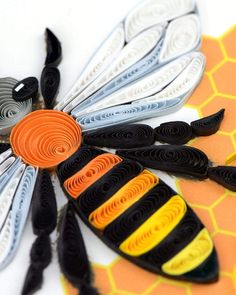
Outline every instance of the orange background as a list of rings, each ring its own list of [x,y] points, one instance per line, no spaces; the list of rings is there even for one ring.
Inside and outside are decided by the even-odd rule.
[[[186,200],[196,212],[211,233],[217,249],[219,257],[221,270],[220,275],[220,279],[218,283],[207,285],[198,285],[170,280],[147,272],[133,265],[122,258],[118,258],[108,266],[97,265],[93,265],[95,277],[95,284],[100,291],[102,295],[203,295],[236,295],[236,194],[228,190],[209,180],[204,181],[176,180],[178,191]],[[226,109],[225,116],[220,130],[217,134],[207,137],[198,138],[190,142],[189,145],[202,149],[209,157],[215,165],[224,164],[228,156],[236,151],[236,26],[219,38],[215,39],[207,36],[203,37],[203,45],[202,50],[206,56],[207,62],[205,73],[203,78],[199,86],[193,94],[186,105],[186,107],[193,108],[199,112],[199,116],[206,116],[215,112],[222,108]],[[77,295],[78,291],[74,290],[63,278],[63,284],[67,295]]]

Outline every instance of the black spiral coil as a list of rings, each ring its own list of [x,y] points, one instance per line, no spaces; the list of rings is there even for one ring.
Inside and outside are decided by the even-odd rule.
[[[201,151],[195,148],[186,146],[170,145],[160,145],[158,146],[152,146],[144,148],[125,150],[118,150],[117,154],[125,158],[128,158],[139,161],[143,166],[172,173],[185,175],[194,177],[199,179],[203,179],[207,178],[207,171],[209,163],[208,157]]]

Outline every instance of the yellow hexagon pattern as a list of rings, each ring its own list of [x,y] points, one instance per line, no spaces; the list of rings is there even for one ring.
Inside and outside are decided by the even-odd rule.
[[[93,265],[96,280],[95,284],[100,291],[102,295],[194,295],[232,295],[236,294],[236,194],[209,180],[203,181],[193,181],[181,179],[176,181],[179,193],[183,195],[186,200],[196,212],[210,232],[214,240],[219,256],[221,272],[219,282],[208,285],[199,285],[171,280],[149,273],[139,268],[122,258],[118,258],[108,266]],[[217,111],[222,108],[226,110],[224,119],[220,130],[217,134],[207,137],[202,137],[191,141],[189,145],[202,149],[208,156],[215,165],[224,164],[228,156],[236,151],[236,26],[222,36],[216,39],[208,36],[203,37],[203,44],[202,49],[207,58],[207,63],[204,76],[199,86],[188,101],[186,107],[193,108],[198,111],[200,116],[207,116]],[[72,288],[64,279],[63,284],[67,295],[77,295],[77,291]]]

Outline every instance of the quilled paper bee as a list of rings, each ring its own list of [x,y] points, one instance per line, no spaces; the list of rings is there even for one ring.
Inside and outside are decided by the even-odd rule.
[[[62,45],[54,33],[46,28],[47,55],[42,70],[40,83],[33,77],[18,80],[11,78],[0,78],[0,133],[5,142],[10,134],[10,143],[0,143],[0,269],[4,269],[13,259],[19,245],[26,220],[32,203],[32,227],[35,239],[30,252],[29,267],[22,289],[22,295],[32,294],[42,287],[45,270],[52,260],[51,233],[57,228],[57,252],[60,269],[65,278],[83,295],[101,294],[94,286],[92,273],[87,252],[75,213],[79,215],[86,225],[110,248],[140,267],[172,279],[200,283],[212,283],[217,281],[219,273],[218,257],[212,240],[206,228],[185,200],[148,168],[160,170],[201,180],[209,178],[232,190],[236,190],[235,167],[215,167],[206,154],[198,149],[182,145],[199,136],[208,136],[217,132],[224,117],[224,110],[190,123],[182,121],[167,122],[153,128],[139,121],[176,112],[187,100],[200,81],[205,67],[205,58],[201,51],[201,33],[198,11],[194,0],[145,0],[133,9],[116,27],[102,44],[65,97],[55,103],[60,81],[59,64],[62,58]],[[56,174],[68,200],[57,219],[56,195],[51,180],[51,173]],[[40,109],[38,90],[39,84],[44,102],[45,109]],[[109,152],[103,147],[118,149],[113,153]],[[155,145],[156,142],[167,143]]]

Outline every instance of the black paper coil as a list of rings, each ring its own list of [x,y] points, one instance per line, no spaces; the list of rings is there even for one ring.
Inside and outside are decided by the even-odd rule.
[[[69,202],[64,209],[61,217],[59,229],[58,248],[58,256],[60,267],[62,272],[65,277],[72,285],[80,290],[80,294],[86,294],[84,290],[92,288],[95,294],[99,294],[90,286],[92,282],[92,273],[86,250],[81,232],[73,211],[72,206]]]
[[[66,179],[67,179],[74,175],[74,174],[80,170],[93,159],[98,156],[104,153],[104,151],[84,145],[78,149],[76,153],[75,153],[68,159],[59,165],[57,169],[57,173],[58,177],[63,184]]]
[[[90,132],[84,135],[84,143],[95,146],[113,148],[131,148],[147,146],[154,144],[155,139],[154,136],[154,132],[153,128],[147,125],[143,124],[131,124],[127,125],[124,125],[108,127],[99,129],[100,130]]]
[[[156,141],[172,144],[176,144],[181,145],[186,143],[191,140],[194,136],[193,135],[191,126],[188,123],[180,121],[176,121],[174,122],[169,122],[161,124],[159,127],[155,128],[155,137]]]
[[[234,166],[219,166],[217,167],[213,167],[208,169],[208,175],[210,179],[215,181],[228,189],[232,191],[236,191],[236,167]]]
[[[48,235],[55,229],[57,222],[57,207],[54,189],[52,183],[49,172],[46,170],[41,170],[39,171],[34,191],[32,201],[32,222],[33,230],[35,235],[45,234]]]
[[[142,172],[143,168],[140,164],[132,160],[126,159],[114,167],[97,181],[81,194],[77,200],[78,207],[85,216],[87,217],[96,209],[105,202],[111,197],[121,188],[128,182]]]
[[[128,158],[139,161],[143,166],[172,173],[195,177],[200,179],[204,179],[208,177],[207,172],[209,161],[206,155],[201,151],[195,148],[186,146],[170,145],[160,145],[158,146],[152,146],[144,148],[133,149],[127,150],[118,150],[117,154],[125,158]]]
[[[160,180],[160,182],[133,205],[127,209],[124,213],[117,218],[109,225],[104,230],[103,234],[109,241],[118,246],[130,235],[140,226],[153,214],[162,206],[168,201],[170,197],[176,194],[170,187]]]
[[[140,256],[141,259],[149,262],[159,267],[173,257],[190,243],[204,227],[193,211],[189,207],[185,215],[181,221],[165,239],[161,241],[159,245],[158,245],[148,252]]]
[[[37,78],[33,77],[29,77],[20,81],[16,84],[12,90],[12,96],[15,101],[21,102],[29,99],[33,99],[37,97],[38,93],[38,89],[39,85]]]
[[[39,269],[33,265],[30,265],[30,267],[28,269],[24,283],[23,289],[22,290],[21,295],[31,295],[38,291],[41,287],[43,282],[43,273],[41,269]]]
[[[207,136],[211,135],[215,133],[219,130],[221,123],[224,117],[224,115],[225,109],[221,109],[221,110],[214,114],[192,122],[191,125],[192,129],[194,134],[198,136]]]
[[[55,67],[51,66],[45,66],[43,70],[41,76],[40,82],[42,95],[44,100],[45,105],[47,109],[52,109],[54,105],[54,100],[58,91],[58,90],[60,83],[60,74],[59,70]]]
[[[51,65],[56,66],[60,63],[62,56],[62,50],[60,42],[53,32],[49,29],[47,28],[45,32],[46,41],[47,49],[47,54],[45,62],[45,65]]]

